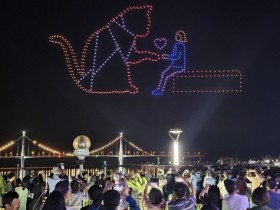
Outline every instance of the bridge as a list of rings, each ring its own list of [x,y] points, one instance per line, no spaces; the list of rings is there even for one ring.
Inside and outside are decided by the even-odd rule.
[[[23,132],[22,136],[15,140],[8,141],[4,144],[0,145],[0,159],[10,158],[17,159],[21,159],[21,167],[24,166],[24,159],[37,158],[67,157],[75,157],[74,151],[68,152],[62,151],[58,149],[48,145],[44,143],[39,140],[34,140],[25,135],[25,132]],[[172,157],[172,152],[166,151],[168,152],[163,151],[159,152],[153,151],[149,151],[145,150],[131,141],[127,140],[122,134],[109,141],[103,145],[97,148],[93,148],[90,152],[89,157],[119,158],[119,165],[123,165],[123,158],[132,158],[155,157]],[[195,158],[199,159],[203,155],[199,152],[184,152],[180,155],[184,159],[191,158]]]

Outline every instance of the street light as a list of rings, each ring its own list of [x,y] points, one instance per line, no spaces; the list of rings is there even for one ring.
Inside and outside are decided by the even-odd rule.
[[[170,129],[169,131],[169,135],[173,141],[174,155],[174,165],[177,166],[179,165],[179,138],[180,135],[183,131],[180,129]]]

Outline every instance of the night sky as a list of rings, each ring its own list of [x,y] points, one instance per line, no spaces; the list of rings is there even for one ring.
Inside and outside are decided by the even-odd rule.
[[[123,132],[126,139],[149,151],[168,151],[171,141],[167,131],[172,128],[181,128],[183,133],[180,139],[184,151],[199,151],[209,157],[232,156],[243,158],[253,158],[268,154],[279,156],[280,115],[280,2],[276,0],[267,1],[249,0],[220,0],[116,1],[58,1],[7,1],[1,2],[0,10],[1,28],[0,50],[1,54],[0,71],[0,96],[1,100],[0,131],[0,143],[4,145],[8,140],[20,137],[22,130],[26,130],[28,137],[64,151],[73,151],[72,142],[77,135],[86,134],[92,141],[92,149],[102,145],[116,137]],[[170,61],[162,60],[155,62],[146,61],[131,67],[131,72],[134,84],[139,88],[139,93],[134,95],[126,94],[100,95],[87,93],[78,88],[69,74],[62,48],[49,42],[49,36],[56,34],[66,37],[73,47],[79,60],[87,38],[93,33],[126,8],[132,6],[148,5],[152,5],[150,34],[137,43],[138,48],[155,52],[159,54],[170,53],[175,42],[174,36],[177,30],[185,30],[187,38],[187,69],[192,70],[238,70],[242,72],[243,91],[236,93],[172,93],[171,80],[167,83],[165,95],[159,96],[151,96],[151,90],[156,87],[162,71],[169,65]],[[153,40],[159,36],[167,39],[167,46],[161,50],[155,47]],[[112,74],[106,75],[107,82],[115,82],[114,68],[117,69],[118,61],[111,63]],[[141,18],[131,17],[131,27],[142,26]]]

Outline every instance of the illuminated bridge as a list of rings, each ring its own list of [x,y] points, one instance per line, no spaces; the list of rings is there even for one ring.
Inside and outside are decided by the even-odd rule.
[[[58,157],[61,158],[65,157],[74,158],[74,151],[70,152],[66,152],[56,149],[51,146],[44,143],[39,140],[33,140],[28,137],[24,134],[16,140],[7,141],[5,144],[0,145],[0,159],[6,159],[4,158],[15,159],[21,159],[22,162],[25,159],[34,159]],[[97,148],[93,148],[90,152],[89,157],[106,157],[104,158],[114,157],[119,159],[119,165],[123,165],[123,158],[134,158],[157,157],[172,157],[172,152],[168,152],[160,151],[162,152],[149,151],[145,150],[138,145],[128,140],[121,134],[114,139],[108,141],[103,145]],[[182,159],[195,158],[200,159],[202,156],[200,152],[185,152],[181,154]],[[21,167],[25,163],[21,162]]]

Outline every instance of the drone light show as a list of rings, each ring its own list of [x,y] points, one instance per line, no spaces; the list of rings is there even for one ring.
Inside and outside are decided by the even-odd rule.
[[[81,59],[79,60],[70,42],[64,37],[60,35],[52,35],[49,42],[60,45],[64,53],[68,70],[73,81],[82,90],[91,94],[138,94],[139,88],[133,83],[132,76],[133,66],[138,64],[144,61],[161,62],[161,60],[169,60],[170,64],[162,71],[159,80],[155,89],[150,91],[153,96],[162,96],[168,82],[172,79],[172,83],[173,93],[227,93],[240,92],[242,88],[240,84],[238,90],[228,89],[217,89],[210,88],[199,90],[194,88],[186,89],[176,88],[177,78],[204,78],[200,71],[198,75],[193,75],[193,71],[187,68],[187,34],[182,30],[178,30],[175,35],[175,43],[171,54],[162,54],[149,50],[139,50],[137,46],[138,39],[142,39],[149,36],[152,22],[150,15],[153,9],[152,5],[145,5],[141,6],[132,6],[125,9],[116,16],[109,20],[104,26],[97,30],[88,37],[82,51]],[[114,84],[107,84],[107,87],[96,87],[100,79],[99,75],[105,71],[109,72],[114,71],[122,71],[122,76],[114,80],[121,80],[122,82],[114,87]],[[132,17],[141,18],[142,13],[146,14],[143,20],[145,27],[141,33],[136,30],[134,31],[125,23],[129,22],[133,22]],[[154,45],[160,52],[164,49],[168,42],[166,38],[160,37],[154,39]],[[228,77],[228,75],[212,75],[215,77],[221,78]],[[241,71],[239,71],[239,77],[241,81]],[[110,73],[107,77],[113,77]],[[135,13],[133,17],[129,15]],[[119,67],[116,69],[116,64]],[[213,76],[209,75],[210,79]],[[186,84],[189,81],[185,80]]]

